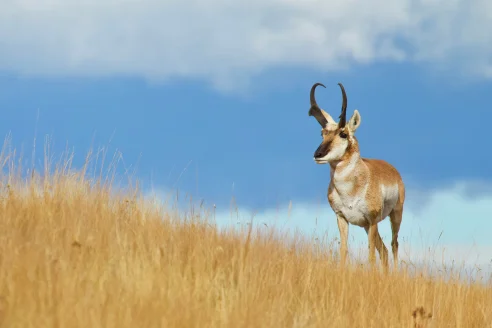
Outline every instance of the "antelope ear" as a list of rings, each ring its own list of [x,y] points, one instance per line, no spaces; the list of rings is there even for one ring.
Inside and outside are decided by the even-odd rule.
[[[320,109],[321,112],[325,119],[327,120],[329,126],[330,125],[334,125],[332,124],[336,125],[337,124],[333,118],[332,118],[330,114],[329,114],[325,111],[322,109]]]
[[[309,116],[313,116],[318,122],[321,126],[323,128],[327,128],[329,125],[336,124],[336,123],[332,117],[325,111],[317,106],[312,106],[309,111]]]
[[[350,119],[348,124],[349,126],[349,128],[352,132],[353,133],[357,130],[361,123],[361,116],[357,109],[354,112],[354,113]]]

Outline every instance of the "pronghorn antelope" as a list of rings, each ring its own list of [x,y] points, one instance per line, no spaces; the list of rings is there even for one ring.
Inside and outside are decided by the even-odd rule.
[[[328,189],[328,201],[337,218],[341,244],[340,250],[342,266],[346,260],[349,223],[364,228],[368,236],[369,244],[369,259],[371,264],[375,264],[375,249],[377,249],[381,260],[386,269],[388,265],[388,252],[378,232],[377,224],[389,215],[392,229],[392,250],[395,269],[398,262],[398,233],[401,225],[403,208],[405,196],[405,187],[399,172],[390,164],[383,160],[361,158],[358,142],[355,133],[361,123],[361,116],[357,109],[347,123],[346,119],[347,97],[343,85],[339,83],[343,97],[340,119],[338,123],[326,112],[318,106],[315,97],[315,90],[317,86],[327,87],[320,83],[316,83],[311,87],[310,98],[311,107],[309,111],[309,116],[314,116],[322,128],[321,133],[323,140],[314,153],[314,161],[318,164],[329,164],[331,179]]]

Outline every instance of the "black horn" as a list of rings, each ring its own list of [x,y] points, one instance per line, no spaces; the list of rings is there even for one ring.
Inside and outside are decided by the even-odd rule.
[[[313,116],[323,128],[327,125],[328,121],[327,120],[323,115],[316,101],[315,96],[315,90],[317,86],[321,86],[325,88],[327,88],[323,84],[318,82],[313,85],[310,92],[310,102],[311,106],[309,111],[308,114],[309,116]]]
[[[347,98],[345,90],[343,85],[341,84],[343,83],[338,83],[339,87],[340,86],[342,93],[342,99],[343,97],[341,113],[339,117],[339,125],[338,123],[339,128],[341,128],[345,127],[346,123],[346,118],[347,102]]]

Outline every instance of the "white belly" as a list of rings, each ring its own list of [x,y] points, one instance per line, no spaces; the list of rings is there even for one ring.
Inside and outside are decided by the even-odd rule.
[[[396,184],[392,186],[381,186],[380,190],[381,194],[381,204],[377,204],[381,207],[381,215],[376,218],[371,218],[368,204],[366,200],[367,187],[362,190],[354,196],[350,196],[344,193],[343,186],[340,189],[337,184],[337,190],[333,190],[331,198],[332,198],[330,205],[335,212],[341,212],[346,220],[351,224],[362,227],[367,226],[371,219],[379,222],[389,215],[398,201],[399,193],[398,185]]]
[[[346,220],[351,224],[363,227],[368,225],[369,210],[365,198],[366,190],[361,191],[360,193],[354,196],[348,196],[338,192],[334,189],[332,196],[331,206],[335,212],[341,212]]]

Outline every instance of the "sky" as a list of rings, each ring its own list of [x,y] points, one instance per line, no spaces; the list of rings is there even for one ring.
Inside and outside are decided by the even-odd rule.
[[[326,198],[330,167],[314,164],[313,155],[321,140],[319,124],[308,115],[310,86],[317,81],[327,86],[316,91],[319,105],[334,117],[338,117],[342,98],[337,83],[342,81],[348,94],[348,116],[357,108],[363,118],[356,134],[363,157],[386,159],[400,171],[407,188],[407,203],[399,236],[418,258],[429,247],[440,247],[450,252],[448,260],[463,259],[492,267],[492,239],[487,236],[492,229],[492,153],[488,151],[490,139],[487,126],[492,117],[492,3],[484,0],[463,0],[325,1],[257,0],[243,1],[203,0],[199,1],[113,0],[84,1],[64,0],[7,0],[0,11],[0,107],[3,113],[0,132],[29,157],[35,136],[38,155],[46,136],[50,136],[51,152],[57,156],[69,147],[75,152],[75,164],[80,166],[90,147],[122,152],[124,168],[136,173],[146,192],[162,197],[177,190],[216,208],[218,223],[246,221],[255,213],[255,222],[270,222],[278,217],[285,226],[311,234],[315,228],[337,237],[336,220]],[[350,226],[350,234],[359,245],[368,242],[362,228]],[[389,247],[390,237],[389,221],[380,223],[382,238]],[[237,205],[236,215],[231,215],[231,199]]]

